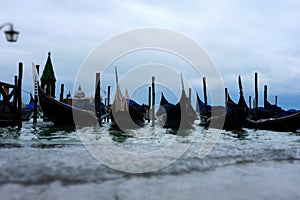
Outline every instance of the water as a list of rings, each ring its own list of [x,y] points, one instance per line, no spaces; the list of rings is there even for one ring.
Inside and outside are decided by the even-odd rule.
[[[221,131],[220,138],[211,152],[203,159],[199,159],[199,153],[204,137],[218,131],[213,129],[208,130],[195,126],[195,130],[186,133],[182,136],[168,134],[169,130],[158,128],[153,132],[152,128],[148,126],[138,130],[130,131],[125,134],[117,131],[110,131],[106,125],[99,130],[88,128],[77,130],[70,128],[52,128],[49,124],[39,121],[37,129],[33,130],[31,122],[24,123],[23,128],[20,132],[13,129],[0,129],[0,189],[1,199],[156,199],[300,199],[300,192],[298,188],[300,183],[300,136],[294,133],[284,133],[265,131],[246,130],[242,132],[233,132]],[[156,155],[150,163],[141,159],[140,163],[145,164],[151,168],[155,163],[170,162],[171,164],[161,169],[145,173],[127,173],[110,168],[94,157],[80,139],[80,133],[84,133],[91,144],[101,145],[103,154],[114,156],[109,150],[110,145],[107,140],[123,151],[141,153],[154,152],[175,141],[178,148],[187,144],[191,147],[178,159],[174,160],[174,154]],[[130,158],[129,153],[125,158],[121,156],[113,162],[130,171],[132,166],[127,162]]]

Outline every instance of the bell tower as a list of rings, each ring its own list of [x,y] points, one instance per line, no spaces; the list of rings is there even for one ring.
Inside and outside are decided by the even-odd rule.
[[[56,80],[52,64],[51,59],[51,54],[49,51],[48,56],[43,72],[43,73],[41,77],[41,86],[44,91],[49,95],[54,98],[55,98],[55,86]]]

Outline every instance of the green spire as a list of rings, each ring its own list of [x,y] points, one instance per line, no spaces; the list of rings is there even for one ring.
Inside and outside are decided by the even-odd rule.
[[[48,56],[45,66],[41,79],[42,80],[56,80],[54,73],[54,72],[50,56],[51,54],[49,51]]]

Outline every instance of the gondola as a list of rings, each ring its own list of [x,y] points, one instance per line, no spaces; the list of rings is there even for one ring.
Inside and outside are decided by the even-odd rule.
[[[111,117],[111,122],[110,126],[113,128],[122,129],[133,129],[142,127],[146,124],[145,123],[144,113],[139,110],[133,106],[128,104],[127,105],[128,108],[125,110],[115,110],[113,105],[112,108],[112,109],[110,117]]]
[[[22,121],[29,121],[32,117],[33,119],[34,111],[34,99],[31,93],[30,94],[30,100],[28,104],[24,107],[22,109]],[[40,107],[38,105],[37,110],[37,117],[41,117],[42,116],[42,112]]]
[[[216,115],[211,117],[206,121],[202,121],[200,125],[201,125],[207,128],[209,127],[211,128],[215,128],[227,130],[240,130],[243,128],[246,121],[247,113],[247,106],[246,104],[243,96],[240,96],[239,102],[233,106],[229,107],[228,105],[226,110],[227,111],[220,115]],[[231,99],[230,96],[229,99]]]
[[[264,119],[273,118],[276,116],[283,115],[287,115],[291,114],[291,113],[284,110],[280,107],[276,105],[272,105],[268,100],[265,100],[264,103],[264,107],[259,107],[250,109],[249,114],[249,118],[252,120],[257,120]]]
[[[34,99],[31,93],[30,94],[30,100],[28,104],[22,108],[22,121],[28,121],[33,117],[34,109]]]
[[[265,119],[257,120],[257,121],[249,119],[247,121],[248,127],[251,128],[262,130],[269,130],[281,132],[297,132],[298,129],[300,129],[300,111],[299,111],[288,115]]]
[[[121,91],[118,78],[117,70],[115,67],[116,85],[116,92],[113,104],[112,103],[110,115],[111,121],[111,127],[117,129],[134,129],[142,127],[145,125],[145,113],[143,109],[142,110],[142,106],[133,101],[128,98],[125,98]]]
[[[50,121],[52,121],[55,125],[60,126],[93,126],[97,124],[98,120],[94,112],[81,109],[72,106],[58,101],[47,94],[45,92],[39,85],[38,87],[39,105],[40,105],[45,117]],[[75,117],[75,122],[74,120]]]
[[[160,106],[156,114],[161,120],[159,120],[163,122],[163,127],[166,128],[170,128],[174,130],[178,130],[179,129],[183,130],[192,128],[195,120],[197,116],[188,98],[185,93],[182,76],[181,75],[182,86],[182,90],[181,97],[178,103],[176,104],[175,105],[167,101],[168,100],[164,97],[163,92],[161,95]]]
[[[166,128],[170,128],[176,130],[181,129],[183,130],[192,128],[195,120],[196,118],[196,114],[184,92],[185,91],[182,91],[182,95],[180,101],[176,104],[175,105],[167,101],[163,94],[162,92],[162,94],[160,103],[160,107],[157,112],[157,117],[160,117],[162,122],[164,122],[163,127]]]
[[[196,97],[197,99],[196,110],[199,113],[201,121],[205,121],[211,117],[212,111],[213,109],[214,115],[223,115],[221,114],[225,113],[225,107],[223,106],[213,106],[209,105],[205,106],[205,104],[200,98],[197,92]]]
[[[300,121],[300,112],[296,110],[284,110],[280,107],[276,105],[272,105],[269,101],[265,100],[265,104],[263,108],[256,108],[252,109],[254,113],[255,114],[250,115],[245,126],[248,128],[251,128],[261,130],[269,130],[283,132],[296,132],[300,127],[299,123]]]
[[[214,113],[211,113],[215,115],[213,116],[212,116],[206,121],[201,122],[200,126],[201,125],[207,128],[210,127],[210,128],[214,128],[228,130],[240,130],[244,127],[249,109],[245,101],[243,94],[242,85],[240,75],[239,77],[239,81],[240,95],[238,103],[236,104],[235,104],[228,94],[227,96],[226,94],[227,102],[226,106],[226,110],[223,114],[219,115]]]

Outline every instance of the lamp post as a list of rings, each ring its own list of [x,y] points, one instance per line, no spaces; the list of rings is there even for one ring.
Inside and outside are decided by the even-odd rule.
[[[13,28],[13,24],[11,23],[6,23],[0,26],[0,31],[4,26],[8,25],[6,26],[10,26],[10,29],[6,31],[4,31],[6,38],[7,41],[10,42],[16,42],[18,38],[19,34],[19,32],[14,30]]]

